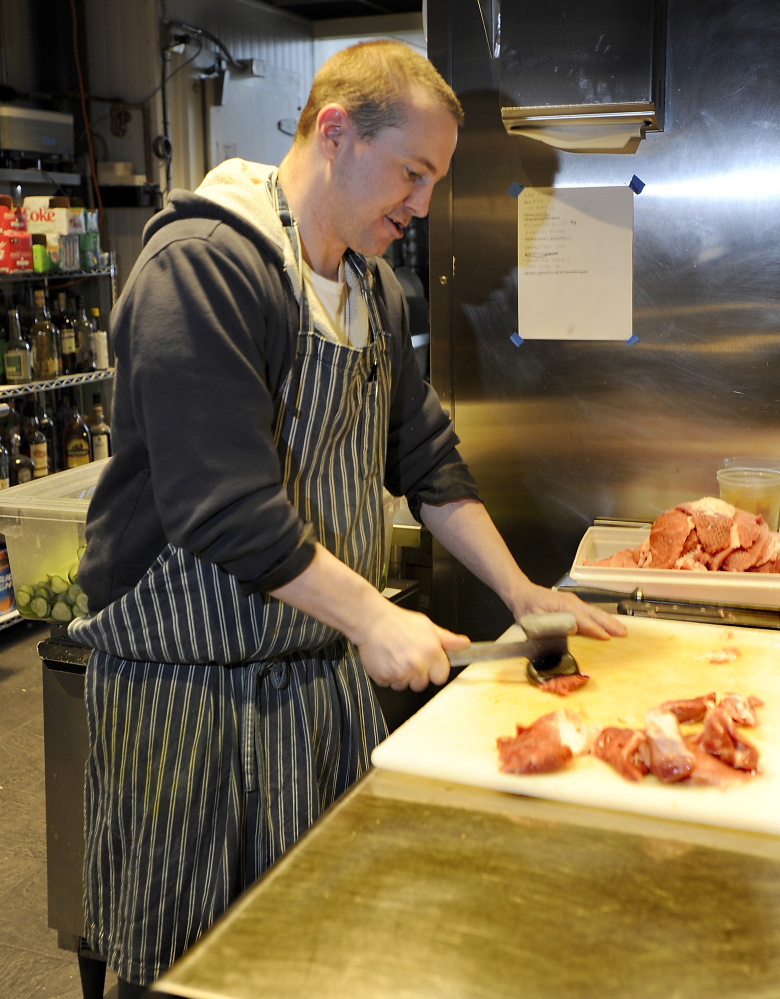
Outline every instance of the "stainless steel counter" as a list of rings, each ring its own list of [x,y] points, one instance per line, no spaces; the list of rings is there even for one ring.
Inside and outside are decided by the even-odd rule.
[[[190,999],[331,999],[552,999],[670,999],[681,996],[753,999],[780,996],[780,838],[597,810],[372,770],[153,987],[152,993]]]

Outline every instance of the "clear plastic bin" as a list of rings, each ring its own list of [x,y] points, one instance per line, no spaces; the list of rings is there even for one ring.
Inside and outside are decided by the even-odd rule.
[[[88,505],[98,480],[110,458],[12,487],[0,493],[0,532],[5,538],[18,611],[25,617],[36,620],[58,621],[65,624],[73,617],[86,611],[84,597],[78,602],[78,562],[85,546],[85,524]],[[66,617],[66,603],[71,607],[71,618]],[[48,589],[48,597],[35,591]],[[36,596],[47,604],[35,603]]]

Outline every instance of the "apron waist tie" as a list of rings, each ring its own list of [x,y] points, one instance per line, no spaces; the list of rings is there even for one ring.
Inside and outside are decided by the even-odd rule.
[[[259,696],[259,686],[266,678],[270,678],[272,685],[277,689],[284,689],[289,685],[290,677],[290,663],[286,661],[279,661],[261,664],[257,677],[258,693]]]
[[[291,655],[248,664],[244,676],[244,686],[242,699],[241,722],[242,765],[244,789],[247,793],[258,790],[258,751],[255,745],[255,738],[260,729],[260,721],[259,717],[261,686],[266,679],[270,679],[272,686],[278,690],[285,689],[289,684],[296,661],[301,661],[301,652]],[[313,650],[303,655],[320,656],[324,659],[339,660],[345,657],[349,644],[346,638],[340,638],[319,650]]]

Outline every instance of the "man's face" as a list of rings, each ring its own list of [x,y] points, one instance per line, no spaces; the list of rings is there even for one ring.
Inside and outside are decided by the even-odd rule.
[[[413,93],[406,123],[401,127],[384,128],[372,139],[360,139],[350,124],[339,152],[332,164],[332,200],[329,206],[328,216],[331,232],[338,242],[364,254],[382,254],[394,239],[401,238],[412,216],[427,216],[433,186],[447,171],[457,142],[457,124],[452,115],[421,91]]]

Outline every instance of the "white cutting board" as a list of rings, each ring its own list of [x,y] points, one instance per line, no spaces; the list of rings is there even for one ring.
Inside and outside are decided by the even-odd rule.
[[[526,660],[519,658],[472,664],[374,750],[372,761],[376,767],[497,790],[679,820],[780,834],[780,631],[744,629],[626,617],[628,636],[604,642],[574,635],[569,647],[590,682],[582,689],[564,698],[541,691],[526,681]],[[536,775],[502,774],[498,768],[496,737],[514,734],[516,723],[529,724],[543,713],[565,707],[578,712],[589,724],[643,727],[645,711],[665,701],[703,695],[713,690],[720,696],[729,691],[762,697],[766,705],[759,709],[759,727],[742,730],[760,748],[763,773],[748,783],[726,789],[664,784],[649,776],[637,784],[627,781],[603,761],[589,756],[577,758],[559,772]],[[735,661],[724,664],[710,663],[708,653],[736,647],[740,654]],[[523,630],[513,625],[499,641],[522,640]]]

